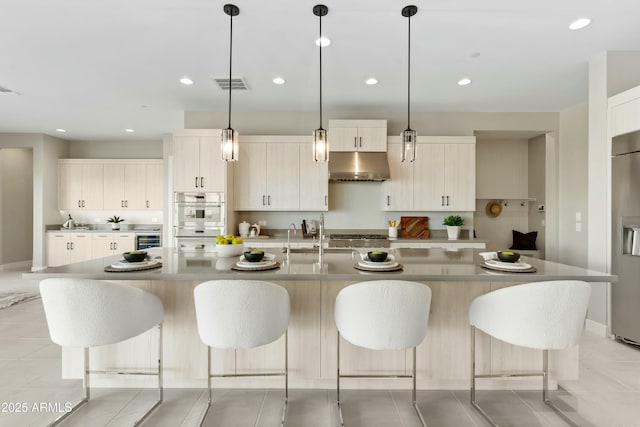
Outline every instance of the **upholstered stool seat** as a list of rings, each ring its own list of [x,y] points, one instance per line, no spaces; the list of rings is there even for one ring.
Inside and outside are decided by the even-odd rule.
[[[340,378],[371,377],[366,375],[345,375],[340,370],[340,337],[354,345],[373,350],[386,350],[413,349],[413,375],[375,375],[376,378],[384,377],[397,378],[412,378],[412,403],[422,425],[427,426],[416,402],[416,347],[425,339],[431,300],[431,289],[422,283],[396,280],[378,280],[358,283],[348,286],[340,291],[335,300],[335,320],[337,328],[337,402],[341,425],[344,426],[340,397]]]
[[[514,376],[542,376],[543,382],[542,400],[571,425],[578,425],[555,406],[548,398],[548,351],[565,349],[578,343],[583,329],[591,289],[588,283],[580,281],[547,281],[507,287],[480,296],[474,299],[470,307],[469,314],[471,329],[471,403],[492,425],[497,426],[496,422],[477,404],[475,396],[476,392],[476,378],[484,378]],[[542,350],[543,364],[542,372],[531,373],[493,374],[476,374],[475,365],[475,342],[476,328],[493,337],[513,345]]]
[[[207,345],[208,353],[207,373],[208,389],[208,404],[199,424],[202,426],[211,407],[212,398],[211,377],[285,376],[285,396],[281,422],[283,426],[285,421],[288,397],[288,336],[287,331],[290,312],[290,300],[288,292],[284,287],[268,282],[248,280],[213,280],[198,285],[194,290],[194,296],[198,333],[203,343]],[[234,375],[235,374],[211,375],[211,347],[222,349],[252,348],[268,344],[285,334],[285,351],[284,372]]]
[[[82,279],[54,278],[43,280],[39,286],[50,335],[53,342],[64,347],[84,348],[84,379],[85,397],[69,411],[54,421],[50,426],[57,425],[81,406],[89,401],[90,393],[89,377],[91,373],[109,373],[147,375],[158,375],[159,398],[154,404],[134,426],[144,421],[163,400],[162,375],[162,335],[163,307],[161,300],[156,296],[137,288],[104,281]],[[137,372],[127,371],[119,372],[90,370],[89,361],[89,348],[118,343],[134,337],[157,326],[159,331],[158,348],[158,367],[156,372]]]

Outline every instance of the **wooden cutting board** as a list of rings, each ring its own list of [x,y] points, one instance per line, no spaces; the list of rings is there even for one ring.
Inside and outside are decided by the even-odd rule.
[[[401,237],[406,237],[424,239],[429,239],[429,217],[419,216],[414,217],[412,216],[401,216]]]

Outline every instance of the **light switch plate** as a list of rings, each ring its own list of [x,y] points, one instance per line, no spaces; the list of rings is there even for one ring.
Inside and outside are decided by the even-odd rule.
[[[580,222],[576,222],[575,227],[576,232],[581,232],[582,230],[582,223]]]
[[[576,212],[575,217],[575,221],[578,222],[582,221],[582,216],[581,212]]]

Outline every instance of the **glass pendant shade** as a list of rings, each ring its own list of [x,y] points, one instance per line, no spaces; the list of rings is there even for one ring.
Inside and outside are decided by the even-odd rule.
[[[231,128],[227,128],[222,131],[221,144],[221,157],[223,161],[238,161],[238,155],[239,145],[238,141],[239,137],[239,133]]]
[[[313,160],[317,162],[328,162],[328,149],[327,132],[324,128],[320,128],[313,131]]]
[[[401,133],[401,161],[403,162],[408,159],[411,163],[415,161],[416,152],[417,132],[409,128],[405,130]]]

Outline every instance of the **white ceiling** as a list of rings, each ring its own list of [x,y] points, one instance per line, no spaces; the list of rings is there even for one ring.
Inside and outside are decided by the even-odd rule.
[[[221,10],[224,2],[209,0],[0,0],[0,85],[22,95],[0,94],[0,132],[40,132],[77,140],[111,140],[154,139],[183,126],[183,112],[191,110],[227,111],[227,93],[215,87],[210,78],[228,76],[229,17]],[[415,2],[420,11],[412,20],[412,111],[521,111],[558,111],[587,99],[588,60],[605,50],[638,50],[640,46],[640,0],[432,0]],[[324,110],[402,111],[406,109],[407,20],[399,12],[408,3],[385,0],[328,0],[329,13],[323,20],[323,32],[334,43],[323,51]],[[318,48],[313,44],[318,34],[318,18],[311,13],[316,0],[236,1],[241,13],[234,21],[234,76],[244,76],[251,90],[233,93],[233,111],[318,111]],[[582,31],[568,31],[568,23],[581,16],[589,16],[594,22]],[[188,88],[177,80],[186,74],[196,81]],[[460,88],[457,81],[467,75],[474,83]],[[375,86],[365,86],[364,80],[374,75],[380,82]],[[278,75],[288,82],[280,87],[271,82]],[[67,134],[56,134],[55,128],[67,129]],[[125,127],[137,130],[135,134],[124,133]]]

